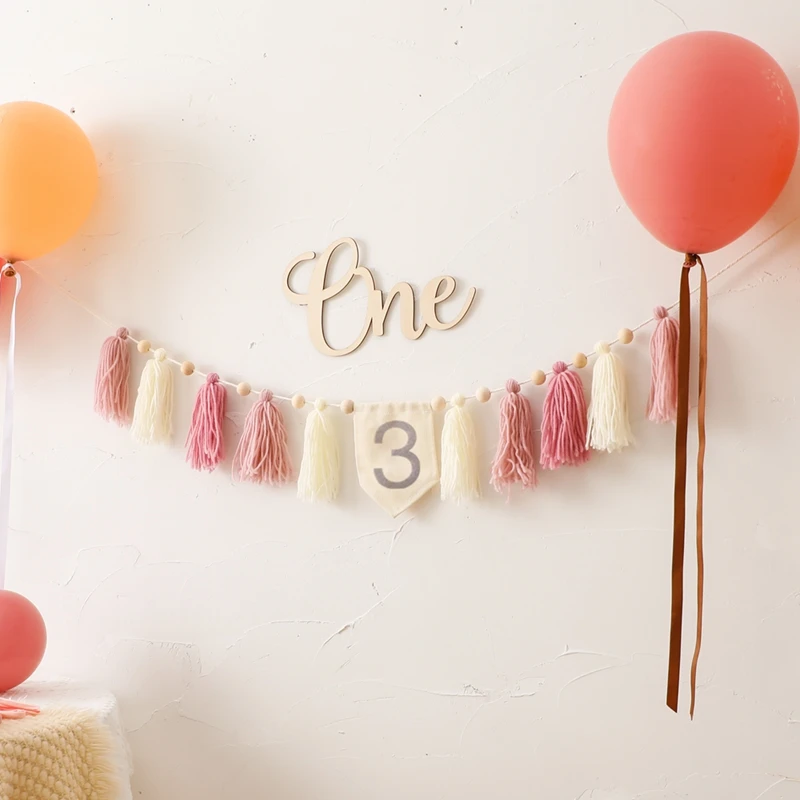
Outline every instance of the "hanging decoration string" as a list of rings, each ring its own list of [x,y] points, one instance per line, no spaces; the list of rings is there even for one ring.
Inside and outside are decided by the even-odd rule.
[[[707,362],[707,328],[708,306],[707,277],[701,258],[695,254],[687,254],[681,273],[679,307],[678,376],[678,398],[675,445],[675,465],[671,599],[671,615],[667,686],[667,706],[677,713],[680,681],[686,512],[687,454],[691,344],[691,318],[689,281],[690,271],[695,265],[700,265],[700,281],[699,390],[697,419],[698,433],[696,524],[697,588],[696,641],[692,664],[690,686],[691,696],[690,717],[694,714],[696,691],[696,675],[702,636],[704,567],[703,552],[703,495],[704,481],[706,382]]]
[[[697,262],[700,267],[699,349],[698,396],[697,416],[698,438],[696,508],[696,557],[697,561],[696,608],[696,637],[690,673],[690,719],[694,716],[697,682],[697,670],[702,640],[704,588],[703,517],[704,511],[704,464],[706,445],[706,387],[708,352],[708,293],[706,272],[701,259],[697,255]]]
[[[4,398],[4,412],[2,434],[2,454],[0,458],[0,590],[4,589],[5,581],[10,518],[10,484],[12,464],[12,448],[14,413],[16,316],[17,300],[22,287],[22,278],[14,268],[0,260],[0,266],[3,270],[3,276],[15,278],[15,289],[13,297],[9,328],[6,376]],[[2,278],[0,278],[0,286],[2,286]]]
[[[800,219],[799,214],[777,228],[772,233],[710,276],[708,282],[716,280],[776,237]],[[24,262],[17,262],[17,267],[24,263],[25,267],[36,274],[41,280],[66,297],[100,322],[109,330],[118,328],[85,304],[62,286],[48,278],[33,266]],[[178,367],[189,369],[184,374],[194,374],[204,379],[208,377],[208,373],[197,370],[191,362],[178,360],[167,355],[164,360]],[[652,316],[634,327],[626,330],[635,333],[656,321],[657,316]],[[144,352],[148,352],[152,346],[145,340],[136,339],[129,334],[127,338],[136,345],[146,345]],[[220,378],[219,383],[237,390],[242,384]],[[328,401],[331,407],[347,408],[351,401],[346,400],[342,402]],[[291,402],[293,396],[274,393],[272,397],[276,400]],[[504,393],[505,386],[488,390],[489,395]],[[667,313],[679,305],[679,300],[666,307]],[[532,378],[517,381],[522,386],[532,383]],[[579,367],[584,365],[568,361],[566,367]],[[620,343],[620,339],[616,338],[607,343],[611,346]],[[258,396],[264,389],[253,387],[252,391]],[[314,405],[314,398],[303,398],[309,404]],[[473,395],[463,395],[466,400],[477,398]],[[543,374],[548,377],[553,375],[553,369]],[[592,351],[585,355],[591,357],[597,354]],[[690,295],[695,294],[699,289],[690,291]]]

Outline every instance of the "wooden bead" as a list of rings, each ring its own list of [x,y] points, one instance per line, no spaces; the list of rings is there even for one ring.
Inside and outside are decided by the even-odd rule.
[[[444,397],[440,396],[437,396],[432,399],[431,404],[431,408],[435,411],[442,411],[446,406],[446,401]]]
[[[151,342],[145,339],[140,341],[137,346],[138,351],[141,353],[146,353],[150,351],[151,347]]]
[[[633,331],[627,328],[621,328],[618,334],[618,338],[620,343],[625,345],[630,344],[633,340],[634,336]]]
[[[237,392],[239,395],[244,397],[249,395],[252,390],[250,384],[246,382],[242,382],[237,385]]]
[[[587,364],[587,358],[585,354],[581,352],[579,352],[574,355],[573,360],[573,366],[579,369],[584,368]]]
[[[535,370],[531,375],[531,380],[534,385],[541,385],[545,383],[546,377],[545,373],[541,370]]]
[[[349,414],[353,413],[354,409],[354,403],[351,399],[346,399],[341,402],[340,407],[341,411],[345,414]]]
[[[195,365],[190,361],[184,361],[181,365],[180,369],[183,375],[187,376],[191,376],[195,369]]]
[[[306,402],[304,397],[300,394],[295,394],[291,399],[291,403],[294,408],[299,410],[303,408]]]
[[[479,387],[476,392],[476,399],[481,403],[485,403],[489,401],[491,397],[491,391],[486,387]]]

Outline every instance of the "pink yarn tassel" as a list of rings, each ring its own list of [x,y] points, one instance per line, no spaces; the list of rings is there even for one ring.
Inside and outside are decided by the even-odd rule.
[[[677,319],[670,317],[667,309],[659,305],[653,312],[658,321],[650,341],[651,375],[650,393],[647,408],[648,419],[654,422],[663,423],[675,420],[677,415],[678,395],[678,357],[679,323]]]
[[[115,422],[121,426],[130,423],[129,396],[130,352],[127,339],[129,334],[127,328],[122,327],[117,330],[116,334],[107,338],[102,345],[95,381],[94,409],[104,420]]]
[[[533,414],[529,401],[520,392],[520,384],[511,378],[506,385],[507,394],[502,398],[500,406],[500,435],[497,451],[492,466],[491,483],[498,492],[510,487],[512,483],[520,482],[526,488],[533,488],[538,484],[535,468]]]
[[[287,436],[283,416],[280,410],[273,402],[273,393],[268,390],[262,392],[259,399],[252,407],[245,420],[244,429],[233,460],[233,476],[239,480],[274,485],[285,484],[291,480],[293,471],[289,453]]]
[[[225,387],[219,383],[219,376],[215,373],[209,373],[205,384],[198,391],[186,442],[187,450],[186,460],[196,470],[213,470],[224,458],[223,426],[226,398]]]
[[[586,444],[587,438],[587,408],[582,381],[577,373],[568,369],[564,362],[558,361],[554,365],[543,407],[540,464],[547,469],[555,469],[563,465],[577,465],[587,462],[590,454]]]

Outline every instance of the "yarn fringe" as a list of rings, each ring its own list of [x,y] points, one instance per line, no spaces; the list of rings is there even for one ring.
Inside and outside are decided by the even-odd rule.
[[[121,426],[128,424],[130,420],[129,398],[130,354],[127,328],[121,326],[115,334],[106,338],[102,346],[96,374],[94,397],[94,409],[104,420],[114,422]]]
[[[596,345],[597,358],[594,365],[591,392],[591,399],[588,415],[588,430],[586,443],[594,449],[612,452],[620,450],[634,443],[634,439],[630,425],[628,411],[626,379],[621,361],[606,342],[601,342]]]
[[[110,729],[100,717],[97,711],[71,708],[67,706],[53,706],[42,710],[42,714],[9,724],[0,725],[0,752],[5,753],[0,760],[0,784],[3,800],[21,800],[25,798],[91,798],[95,800],[111,800],[118,797],[121,790],[117,743]],[[25,755],[15,758],[10,755],[15,749]]]
[[[219,375],[211,372],[198,391],[196,398],[186,442],[187,452],[186,459],[193,469],[211,471],[224,459],[224,446],[223,427],[226,399],[226,389],[219,381]]]
[[[568,368],[564,362],[559,361],[554,364],[543,406],[542,419],[542,432],[540,462],[544,468],[552,470],[564,465],[577,465],[585,463],[589,458],[590,452],[587,446],[587,409],[583,385],[579,375]]]
[[[298,498],[305,502],[331,501],[337,498],[339,488],[339,473],[340,469],[338,445],[333,427],[326,413],[327,403],[319,398],[307,419],[304,435],[304,448],[298,480]]]
[[[520,392],[520,384],[511,378],[506,385],[507,394],[502,398],[500,406],[500,431],[497,451],[492,466],[491,483],[498,492],[518,482],[525,488],[534,488],[538,483],[535,466],[533,416],[529,401]]]
[[[480,489],[477,444],[474,424],[471,416],[465,407],[464,396],[456,395],[452,401],[452,406],[445,415],[441,440],[441,475],[440,479],[441,499],[458,503],[480,497]]]
[[[273,393],[268,390],[262,392],[258,400],[254,403],[245,420],[244,429],[233,459],[233,476],[240,481],[274,485],[281,485],[291,481],[293,470],[288,445],[288,439],[282,413],[273,401]]]
[[[135,441],[144,444],[166,443],[170,440],[172,432],[173,384],[172,370],[166,360],[167,355],[165,349],[159,348],[153,353],[153,357],[147,362],[143,370],[138,390],[131,428],[131,434]]]
[[[658,321],[650,340],[651,376],[649,397],[647,407],[648,420],[658,423],[674,422],[677,417],[678,395],[678,344],[680,332],[679,322],[676,318],[669,316],[668,310],[661,305],[654,309],[654,315]]]

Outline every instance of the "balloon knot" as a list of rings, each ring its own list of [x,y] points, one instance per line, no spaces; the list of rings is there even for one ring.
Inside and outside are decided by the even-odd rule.
[[[693,253],[686,253],[684,262],[683,267],[687,269],[690,269],[696,265],[698,261],[698,256]]]

